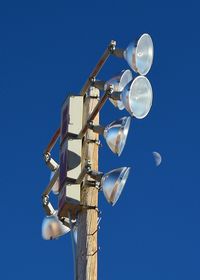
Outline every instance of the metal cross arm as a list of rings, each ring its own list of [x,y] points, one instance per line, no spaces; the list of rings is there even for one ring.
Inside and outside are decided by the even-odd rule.
[[[50,152],[54,146],[60,136],[60,128],[58,128],[56,132],[55,132],[48,145],[44,152],[44,154],[46,154],[50,153]]]
[[[54,176],[53,176],[45,190],[42,195],[43,196],[49,195],[50,192],[59,176],[60,169],[59,166],[55,172]]]
[[[116,45],[116,41],[112,40],[111,41],[110,43],[101,57],[93,70],[90,75],[80,92],[80,95],[84,96],[88,90],[91,85],[92,82],[96,77],[102,68],[104,64],[112,53],[115,51]]]
[[[69,178],[71,177],[66,177],[65,181],[68,183],[79,184],[82,182],[86,174],[90,174],[89,173],[91,170],[91,163],[88,161],[87,160],[82,170],[77,179]],[[48,196],[55,183],[59,176],[60,171],[60,167],[58,167],[49,183],[44,191],[42,195],[42,197]]]
[[[52,205],[49,201],[49,196],[47,195],[42,195],[42,204],[44,209],[47,216],[51,216],[52,215],[56,212]]]

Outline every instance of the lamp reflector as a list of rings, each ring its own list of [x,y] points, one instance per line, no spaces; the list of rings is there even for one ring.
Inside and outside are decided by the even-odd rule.
[[[57,210],[53,215],[49,216],[46,216],[43,221],[42,226],[42,235],[43,239],[48,240],[56,239],[57,238],[69,232],[70,230],[71,229],[64,225],[63,225],[61,221],[59,220],[57,214]]]
[[[113,91],[115,92],[119,92],[123,91],[127,84],[131,81],[133,77],[132,78],[132,73],[128,68],[127,70],[123,70],[120,74],[113,77],[105,83],[104,91],[105,90],[106,90],[109,85],[112,85],[113,87]],[[124,108],[124,107],[123,103],[119,100],[114,100],[110,98],[111,99],[109,99],[114,106],[120,108],[118,109],[123,110]]]
[[[118,154],[116,155],[120,156],[124,148],[126,141],[130,125],[131,119],[131,117],[125,117],[113,122],[104,128],[104,137],[109,147],[112,151],[112,152]]]
[[[139,39],[136,44],[133,42],[129,44],[127,48],[124,52],[124,57],[128,63],[132,70],[142,75],[146,75],[149,71],[152,65],[153,59],[153,42],[150,36],[151,35],[144,33]]]
[[[57,178],[55,183],[52,188],[52,192],[56,195],[60,194],[59,193],[59,175],[58,178]],[[55,171],[52,171],[50,175],[50,181],[52,179],[55,173]]]
[[[121,168],[115,169],[105,174],[104,175],[101,180],[101,183],[102,189],[107,201],[108,201],[113,207],[119,198],[123,189],[129,174],[130,168],[128,167],[123,167]]]
[[[146,117],[150,110],[152,105],[153,94],[151,85],[149,81],[146,77],[142,76],[137,76],[133,81],[128,84],[124,90],[121,95],[121,99],[127,111],[133,116],[139,119]]]

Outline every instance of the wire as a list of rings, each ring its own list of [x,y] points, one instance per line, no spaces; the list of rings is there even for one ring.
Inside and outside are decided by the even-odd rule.
[[[72,247],[73,256],[74,270],[74,280],[78,279],[76,278],[77,276],[77,266],[76,264],[77,260],[76,251],[76,247],[75,247],[76,245],[74,237],[74,233],[73,228],[74,227],[71,219],[71,214],[69,211],[69,218],[70,226],[71,232],[70,230],[71,235]]]

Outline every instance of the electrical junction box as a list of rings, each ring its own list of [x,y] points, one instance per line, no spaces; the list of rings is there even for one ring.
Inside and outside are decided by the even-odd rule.
[[[61,121],[60,154],[60,174],[59,176],[60,186],[58,202],[58,217],[69,217],[69,210],[72,218],[75,218],[77,210],[79,210],[80,206],[80,184],[71,184],[66,181],[66,177],[77,179],[81,171],[82,144],[82,139],[73,138],[73,135],[78,135],[82,128],[83,108],[83,96],[69,96],[64,103],[61,110]]]

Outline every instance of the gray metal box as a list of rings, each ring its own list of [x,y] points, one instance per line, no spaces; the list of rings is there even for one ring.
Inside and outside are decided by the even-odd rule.
[[[61,115],[61,132],[60,155],[60,190],[58,202],[58,213],[59,217],[68,217],[68,211],[71,211],[74,217],[76,211],[79,207],[80,201],[80,185],[76,184],[66,184],[66,176],[77,180],[77,178],[81,172],[82,141],[81,139],[76,139],[68,138],[67,135],[69,133],[78,134],[82,128],[83,108],[83,96],[69,96],[62,106]]]

